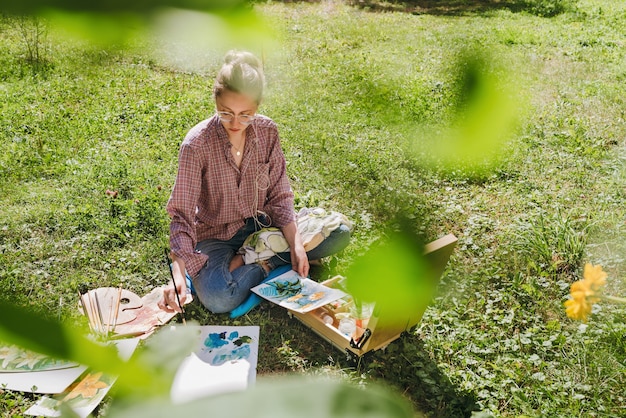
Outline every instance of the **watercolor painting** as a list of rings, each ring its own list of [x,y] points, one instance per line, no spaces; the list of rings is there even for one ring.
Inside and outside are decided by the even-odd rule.
[[[50,397],[45,395],[41,398],[24,413],[28,415],[52,417],[57,417],[61,416],[61,405],[63,404],[68,407],[78,416],[82,418],[88,417],[102,401],[117,379],[117,377],[94,371],[88,371],[78,378],[62,393]],[[135,350],[139,342],[138,338],[120,340],[113,342],[121,359],[128,360]]]
[[[87,373],[83,378],[78,380],[68,388],[66,392],[52,397],[43,397],[25,413],[29,415],[57,417],[55,416],[61,416],[60,408],[62,403],[69,407],[80,417],[87,417],[98,406],[117,378],[98,372],[96,373]]]
[[[240,335],[239,329],[234,331],[210,332],[204,340],[202,349],[199,357],[211,365],[218,366],[230,361],[245,359],[246,360],[250,359],[252,352],[251,346],[254,340],[252,336],[248,335]]]
[[[79,364],[64,360],[59,360],[43,355],[28,351],[13,345],[0,346],[0,363],[1,367],[0,372],[26,372],[43,371],[64,369],[78,366]]]
[[[265,282],[251,289],[255,293],[264,298],[288,309],[302,313],[310,311],[347,296],[345,292],[327,287],[312,280],[300,276],[292,270]]]
[[[199,326],[198,344],[195,351],[184,359],[175,376],[171,390],[172,401],[176,403],[183,403],[194,399],[217,394],[243,390],[255,383],[258,354],[259,326]]]
[[[62,392],[85,371],[86,367],[70,361],[56,359],[26,350],[14,345],[0,345],[0,386],[4,389],[25,392],[53,394]]]

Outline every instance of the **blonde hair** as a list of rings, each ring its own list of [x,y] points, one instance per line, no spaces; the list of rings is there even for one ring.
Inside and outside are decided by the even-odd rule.
[[[214,83],[213,92],[214,99],[219,97],[223,91],[227,90],[246,95],[259,104],[262,98],[265,80],[261,62],[256,56],[249,52],[232,50],[227,53],[224,59],[224,63],[217,75]]]

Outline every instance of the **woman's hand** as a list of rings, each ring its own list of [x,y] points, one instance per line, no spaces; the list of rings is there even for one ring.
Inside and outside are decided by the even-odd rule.
[[[176,290],[174,288],[174,284],[170,281],[163,291],[163,298],[158,302],[158,306],[163,310],[167,312],[175,312],[182,313],[182,308],[178,302],[179,298],[181,304],[184,304],[187,297],[187,288],[185,274],[185,264],[183,260],[174,256],[172,266],[172,273],[176,286]],[[177,291],[179,296],[177,299],[176,291]]]
[[[301,277],[307,277],[309,273],[309,264],[306,252],[303,246],[301,238],[297,228],[296,222],[295,221],[281,229],[290,247],[290,252],[292,265],[292,269],[298,273]]]
[[[300,245],[293,247],[290,252],[291,253],[292,269],[298,273],[301,277],[307,277],[309,273],[309,267],[310,269],[308,258],[303,246],[300,243]]]

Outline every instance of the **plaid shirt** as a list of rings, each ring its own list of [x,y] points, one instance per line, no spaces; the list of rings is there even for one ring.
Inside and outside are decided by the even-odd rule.
[[[206,239],[228,240],[245,224],[244,220],[253,216],[259,210],[269,214],[273,226],[282,228],[295,220],[292,191],[286,173],[286,164],[275,123],[267,117],[259,116],[246,130],[246,143],[240,169],[236,165],[231,153],[231,145],[226,131],[216,115],[198,124],[190,130],[180,148],[177,178],[167,205],[167,210],[171,218],[170,229],[170,246],[173,253],[184,260],[187,272],[194,278],[207,261],[207,256],[195,251],[197,243]]]

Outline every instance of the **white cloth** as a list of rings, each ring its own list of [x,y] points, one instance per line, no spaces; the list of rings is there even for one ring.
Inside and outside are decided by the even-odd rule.
[[[301,237],[305,251],[309,251],[316,247],[328,237],[331,232],[339,228],[342,224],[346,226],[351,230],[353,225],[344,214],[333,211],[326,211],[325,209],[316,207],[317,208],[303,208],[297,213],[296,218],[297,227]],[[264,228],[248,237],[239,251],[239,253],[243,255],[245,263],[249,264],[268,259],[278,253],[286,252],[290,250],[289,245],[280,230],[274,227]]]

